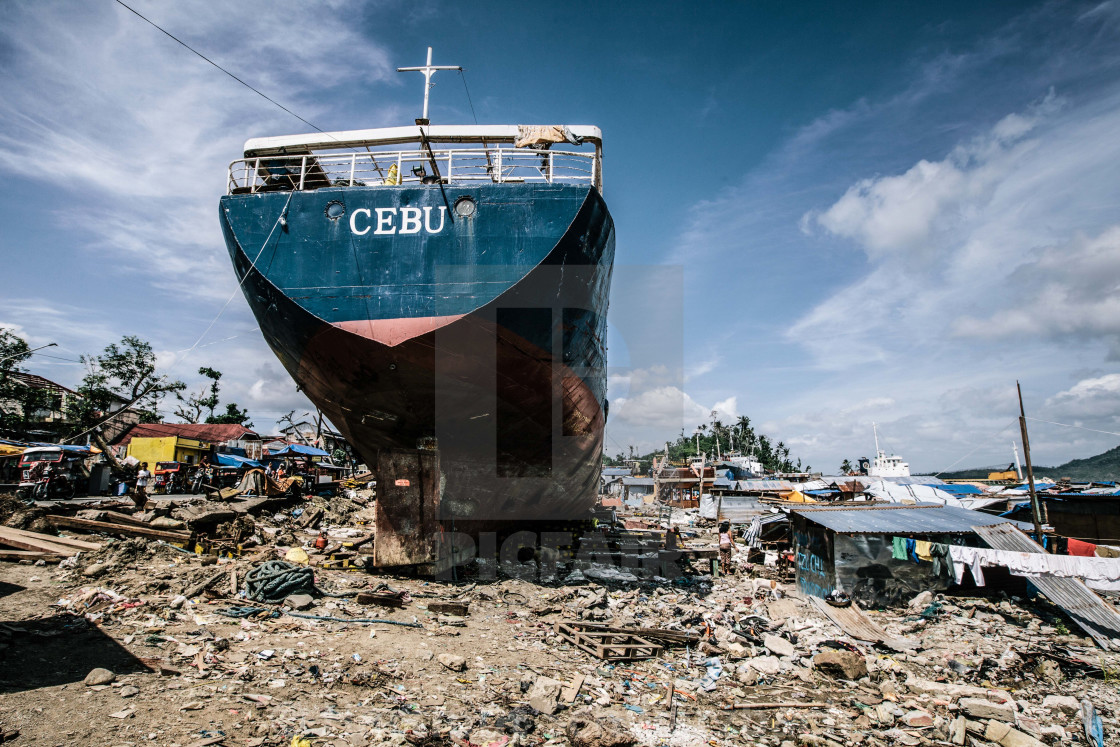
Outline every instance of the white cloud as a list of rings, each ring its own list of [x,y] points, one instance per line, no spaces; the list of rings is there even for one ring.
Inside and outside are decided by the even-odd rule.
[[[0,83],[0,173],[25,177],[61,191],[57,222],[72,231],[80,248],[119,263],[123,272],[141,276],[154,287],[211,300],[227,297],[235,285],[216,217],[217,198],[224,192],[226,168],[250,135],[309,131],[310,128],[197,57],[117,4],[66,6],[68,23],[58,21],[63,5],[42,3],[9,6],[0,36],[8,64]],[[383,47],[370,42],[353,23],[361,8],[286,3],[281,12],[274,3],[252,0],[214,13],[183,5],[137,2],[136,9],[257,88],[313,122],[325,117],[323,91],[366,91],[371,84],[396,79]],[[365,126],[376,125],[397,112],[391,101],[382,103]],[[338,50],[345,50],[346,64],[339,65]]]
[[[1081,343],[1087,340],[1103,339],[1110,345],[1112,360],[1120,359],[1120,224],[1111,226],[1096,236],[1077,235],[1061,245],[1043,247],[1032,251],[1024,263],[1007,277],[1011,304],[983,318],[964,316],[955,321],[954,330],[958,335],[988,339],[1015,336],[1046,336],[1059,341]]]
[[[1061,391],[1045,400],[1044,412],[1049,416],[1058,419],[1076,419],[1080,425],[1088,422],[1100,426],[1113,426],[1120,421],[1120,374],[1112,373],[1097,377],[1082,379],[1068,389]]]

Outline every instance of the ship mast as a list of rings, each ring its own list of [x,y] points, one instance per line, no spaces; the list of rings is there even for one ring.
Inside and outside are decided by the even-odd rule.
[[[462,71],[461,66],[432,66],[432,47],[427,47],[427,61],[425,66],[413,67],[404,67],[396,69],[399,72],[408,72],[412,71],[424,73],[425,79],[424,97],[423,108],[422,120],[417,120],[417,124],[424,125],[429,124],[428,114],[429,104],[429,93],[432,86],[431,77],[437,70],[453,70]]]

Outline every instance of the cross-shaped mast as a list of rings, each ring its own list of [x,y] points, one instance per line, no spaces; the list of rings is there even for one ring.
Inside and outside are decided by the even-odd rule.
[[[429,92],[432,85],[431,81],[431,77],[434,72],[438,70],[462,70],[461,66],[432,66],[432,48],[428,46],[427,53],[427,61],[425,66],[417,67],[404,67],[396,69],[399,72],[407,72],[412,71],[424,73],[425,78],[425,82],[423,112],[422,121],[416,122],[419,124],[428,124],[428,114]]]

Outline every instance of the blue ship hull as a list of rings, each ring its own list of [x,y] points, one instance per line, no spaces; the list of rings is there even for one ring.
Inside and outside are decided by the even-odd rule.
[[[436,441],[443,478],[441,510],[444,522],[479,528],[534,521],[554,522],[582,518],[595,503],[606,409],[606,314],[614,249],[614,224],[598,191],[583,185],[506,183],[477,186],[341,187],[315,190],[226,195],[221,201],[221,224],[236,272],[268,344],[301,388],[347,438],[367,463],[374,464],[379,448],[413,448]],[[455,209],[466,198],[474,211]]]

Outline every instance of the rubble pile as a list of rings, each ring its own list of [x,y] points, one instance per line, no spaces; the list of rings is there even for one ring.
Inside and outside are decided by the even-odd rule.
[[[206,745],[570,745],[574,747],[723,744],[806,746],[1115,744],[1120,712],[1120,654],[1101,650],[1046,601],[1000,596],[965,598],[923,593],[909,607],[867,613],[888,643],[872,644],[846,632],[816,603],[782,582],[750,575],[712,576],[701,562],[687,576],[638,580],[633,574],[560,574],[550,583],[514,578],[444,581],[371,572],[359,563],[338,564],[338,556],[360,557],[361,501],[339,505],[313,498],[211,523],[216,551],[109,528],[94,532],[55,526],[55,542],[85,543],[98,549],[44,544],[50,552],[0,563],[0,739],[3,744]],[[182,527],[153,528],[159,512],[89,520],[140,531],[198,533],[185,518]],[[333,547],[314,546],[322,529]],[[318,509],[318,527],[301,523]]]

